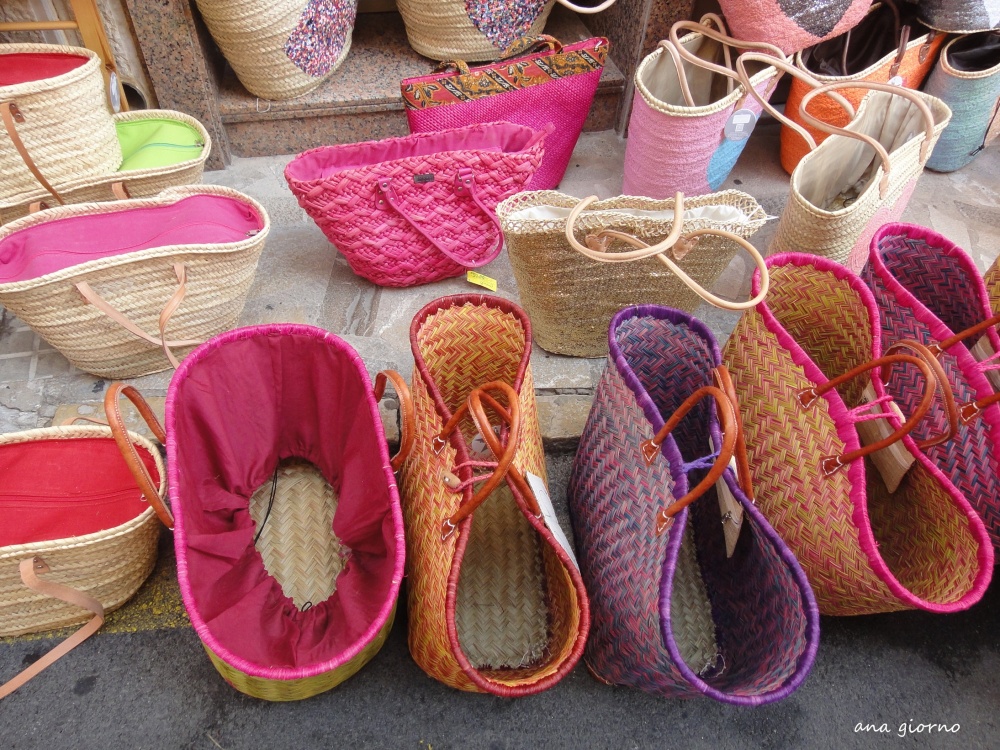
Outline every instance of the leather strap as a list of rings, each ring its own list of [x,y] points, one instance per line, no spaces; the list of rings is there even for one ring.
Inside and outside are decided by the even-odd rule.
[[[160,444],[166,444],[166,433],[148,404],[135,387],[116,381],[109,387],[104,400],[105,414],[117,445],[130,471],[147,501],[167,528],[171,530],[175,524],[171,513],[148,471],[142,462],[134,445],[128,435],[120,409],[120,398],[123,394],[132,402]]]
[[[41,210],[49,208],[48,204],[43,201],[34,201],[29,204],[29,214],[34,214]]]
[[[725,392],[714,386],[704,386],[693,393],[682,403],[654,437],[640,443],[640,448],[647,465],[652,465],[661,453],[661,445],[666,438],[694,406],[707,397],[712,397],[715,401],[722,434],[723,443],[718,455],[710,470],[698,485],[691,489],[683,496],[658,513],[657,518],[657,534],[662,534],[670,525],[673,517],[704,494],[716,484],[728,467],[736,448],[738,433],[736,417],[736,408]]]
[[[98,295],[86,281],[78,282],[75,286],[87,302],[93,305],[110,318],[134,335],[152,344],[162,347],[168,360],[175,369],[180,365],[170,348],[201,345],[201,340],[187,340],[167,341],[165,332],[166,326],[174,312],[178,309],[186,294],[186,266],[179,262],[172,266],[178,281],[178,287],[161,311],[159,318],[159,338],[149,335]]]
[[[41,579],[37,575],[50,572],[50,568],[42,558],[37,556],[31,559],[20,560],[19,570],[22,581],[26,587],[36,592],[68,603],[94,613],[94,617],[69,637],[6,683],[0,685],[0,700],[12,693],[99,630],[104,621],[104,607],[99,601],[84,593],[66,586]]]
[[[673,224],[669,236],[655,245],[651,246],[629,234],[612,230],[605,230],[586,237],[587,245],[581,244],[575,237],[574,226],[582,212],[598,199],[596,195],[580,200],[567,217],[564,235],[569,245],[578,252],[594,261],[615,263],[631,261],[654,257],[662,263],[688,287],[704,300],[717,307],[730,310],[744,310],[754,307],[765,298],[769,290],[769,270],[764,259],[754,246],[745,239],[731,232],[707,228],[692,231],[682,237],[684,208],[682,192],[675,195]],[[667,256],[666,251],[671,250],[679,261],[688,253],[701,236],[722,237],[738,244],[752,257],[760,274],[760,290],[752,299],[742,302],[736,302],[718,297],[702,287]],[[605,249],[610,239],[618,239],[638,249],[613,254]]]
[[[392,382],[399,401],[401,419],[400,442],[399,452],[391,459],[391,466],[394,472],[399,471],[412,449],[415,437],[415,413],[413,403],[409,389],[404,379],[398,372],[391,370],[384,370],[377,374],[374,386],[374,396],[377,401],[381,401],[385,391],[387,380]]]
[[[27,150],[16,129],[16,122],[24,122],[25,118],[15,102],[2,102],[0,106],[0,118],[11,141],[24,163],[36,179],[60,204],[64,204],[62,197],[42,174]]]
[[[733,404],[737,434],[736,443],[734,451],[737,467],[736,473],[739,484],[744,493],[751,502],[755,502],[755,497],[749,463],[744,430],[741,413],[735,387],[727,367],[722,364],[713,369],[713,380],[716,386],[723,391]]]
[[[112,193],[113,193],[117,200],[127,200],[131,198],[130,194],[125,186],[123,182],[114,182],[111,186]]]
[[[901,340],[886,348],[883,354],[890,355],[901,349],[909,349],[924,360],[931,368],[934,373],[948,420],[948,429],[939,436],[928,438],[917,443],[919,448],[926,449],[946,442],[955,436],[959,428],[960,416],[954,393],[945,371],[932,348],[914,340]],[[883,368],[882,380],[887,380],[888,374],[888,368]]]
[[[973,336],[983,333],[990,328],[1000,323],[1000,313],[958,333],[949,338],[945,339],[938,344],[929,347],[935,356],[939,356],[942,352],[947,350],[957,343]]]
[[[379,206],[389,205],[422,237],[443,255],[463,267],[477,267],[489,263],[499,255],[503,245],[503,236],[501,227],[495,213],[480,200],[476,191],[473,169],[463,166],[457,172],[454,185],[456,195],[468,194],[493,226],[497,239],[494,247],[489,250],[485,258],[474,262],[464,259],[444,247],[422,229],[417,221],[406,213],[392,187],[392,179],[387,177],[378,178],[377,186],[379,197],[377,202]]]
[[[870,370],[897,363],[905,363],[914,365],[921,371],[927,385],[921,401],[916,410],[900,428],[886,438],[842,455],[826,456],[821,459],[822,471],[829,476],[855,460],[892,445],[910,433],[924,417],[932,406],[936,390],[936,379],[929,364],[914,356],[901,354],[884,356],[858,366],[841,375],[822,384],[799,392],[796,397],[803,407],[809,408],[826,392]]]
[[[595,14],[603,11],[615,4],[616,0],[607,0],[599,5],[593,7],[579,6],[567,0],[557,0],[558,3],[571,10],[577,13],[584,14]]]

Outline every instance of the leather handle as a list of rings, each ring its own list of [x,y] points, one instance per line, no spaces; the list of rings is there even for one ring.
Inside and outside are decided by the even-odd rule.
[[[468,413],[485,440],[489,440],[486,433],[492,433],[492,428],[482,406],[482,392],[487,391],[498,391],[504,394],[508,401],[509,430],[507,444],[497,457],[498,463],[496,468],[470,500],[443,522],[442,539],[445,539],[453,533],[458,524],[475,511],[503,481],[511,467],[520,442],[521,428],[520,406],[517,395],[513,388],[507,384],[499,381],[493,381],[471,391],[466,401],[459,407],[448,421],[440,434],[434,438],[433,444],[436,451],[440,451],[449,437],[457,428],[462,418]]]
[[[998,314],[943,340],[939,343],[930,347],[936,357],[942,353],[957,343],[973,336],[983,333],[990,328],[1000,323],[1000,314]]]
[[[809,408],[826,392],[870,370],[897,363],[905,363],[915,365],[921,372],[927,385],[922,399],[916,410],[900,428],[884,439],[841,455],[822,457],[821,464],[824,474],[831,475],[854,460],[861,458],[891,445],[908,435],[924,417],[932,406],[936,390],[936,379],[929,364],[918,357],[902,354],[884,356],[858,366],[821,385],[806,389],[797,394],[798,401],[804,408]]]
[[[750,469],[743,424],[739,403],[735,387],[727,367],[722,364],[713,369],[713,380],[716,387],[723,391],[733,404],[737,434],[736,443],[734,450],[737,465],[736,472],[738,482],[743,492],[751,502],[755,502],[755,497]]]
[[[497,238],[495,246],[489,251],[485,259],[471,263],[445,248],[421,228],[419,222],[407,214],[397,197],[392,187],[392,179],[387,177],[377,178],[378,206],[390,205],[406,223],[443,255],[463,267],[477,267],[489,263],[499,255],[503,245],[503,233],[495,213],[483,203],[476,192],[474,173],[472,169],[464,167],[458,170],[454,183],[455,193],[459,195],[468,194],[476,205],[494,227]]]
[[[145,466],[142,462],[134,445],[128,435],[120,409],[120,398],[124,395],[132,402],[156,438],[162,443],[166,443],[166,435],[152,410],[135,387],[117,381],[109,387],[104,400],[105,413],[115,441],[132,475],[147,501],[167,528],[171,530],[175,524],[171,513]]]
[[[886,348],[883,353],[889,355],[901,349],[909,349],[924,360],[931,368],[934,373],[948,420],[948,429],[940,435],[926,439],[917,443],[919,448],[926,449],[946,442],[955,437],[959,428],[960,416],[954,393],[946,373],[932,348],[914,340],[900,340]],[[883,368],[883,380],[887,380],[888,368]]]
[[[594,7],[580,6],[567,0],[556,0],[559,4],[579,14],[595,14],[603,11],[609,8],[615,4],[616,0],[607,0],[599,5]]]
[[[12,693],[98,631],[104,622],[104,607],[98,600],[82,592],[64,585],[41,579],[38,574],[50,573],[50,568],[41,556],[19,561],[19,570],[22,581],[26,587],[36,592],[68,603],[94,613],[94,617],[69,637],[6,683],[0,685],[0,700]]]
[[[713,465],[701,482],[683,496],[658,513],[657,518],[657,534],[662,534],[669,526],[674,516],[703,495],[716,484],[723,474],[733,457],[737,441],[738,434],[734,404],[722,390],[714,386],[703,386],[690,395],[675,411],[654,437],[641,443],[639,447],[647,464],[651,466],[661,452],[660,447],[666,438],[694,406],[709,396],[715,400],[723,440],[723,444]]]
[[[821,86],[820,82],[803,70],[783,60],[751,51],[741,54],[736,63],[736,70],[746,90],[761,104],[762,108],[778,121],[790,128],[803,138],[810,151],[815,149],[817,145],[812,134],[800,124],[793,121],[780,112],[770,103],[766,97],[761,97],[751,83],[749,74],[746,68],[746,61],[752,61],[765,63],[775,67],[782,73],[786,73],[803,82],[812,89]],[[850,121],[854,119],[856,113],[852,104],[840,94],[833,92],[828,95],[844,108],[848,114]]]
[[[179,366],[179,362],[170,347],[196,346],[202,344],[201,340],[187,340],[167,341],[165,329],[170,319],[182,303],[186,295],[186,265],[177,262],[173,267],[179,285],[161,311],[158,322],[160,338],[154,337],[144,331],[95,292],[86,281],[77,282],[75,286],[84,299],[132,334],[152,344],[162,347],[168,360],[175,369]]]
[[[581,244],[574,235],[574,225],[583,211],[598,199],[595,195],[582,200],[572,209],[566,221],[565,236],[571,247],[586,257],[599,262],[626,262],[654,257],[662,263],[688,287],[704,300],[717,307],[730,310],[744,310],[757,306],[766,296],[769,289],[769,270],[764,259],[754,246],[745,239],[731,232],[707,228],[692,231],[682,236],[684,207],[682,192],[675,195],[674,217],[670,233],[667,238],[652,246],[628,234],[611,230],[603,230],[595,235],[587,235],[588,247]],[[701,236],[716,236],[735,242],[751,255],[760,274],[761,283],[759,293],[745,302],[735,302],[718,297],[702,287],[666,255],[666,251],[673,249],[676,258],[681,259],[690,250]],[[611,239],[618,239],[638,249],[613,254],[602,248]]]
[[[62,197],[43,175],[31,157],[16,129],[16,123],[26,121],[16,102],[2,102],[0,106],[0,118],[11,141],[25,165],[36,179],[60,204],[64,204]]]
[[[398,372],[391,370],[384,370],[377,374],[374,386],[374,396],[377,401],[381,401],[385,391],[387,381],[391,381],[396,392],[399,404],[401,418],[400,445],[398,452],[391,460],[391,467],[394,472],[399,471],[412,449],[415,438],[415,413],[413,403],[409,389],[404,379]]]

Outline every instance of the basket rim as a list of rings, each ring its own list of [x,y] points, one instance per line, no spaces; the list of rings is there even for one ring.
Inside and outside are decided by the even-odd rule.
[[[175,522],[174,541],[179,586],[186,611],[200,639],[221,661],[249,676],[272,680],[289,680],[312,677],[331,671],[353,660],[380,632],[394,612],[404,574],[405,558],[405,542],[402,511],[397,487],[385,439],[378,441],[378,448],[389,491],[389,514],[392,519],[396,551],[389,588],[376,616],[362,635],[347,649],[325,661],[297,667],[271,667],[254,663],[230,651],[211,631],[201,614],[191,588],[187,554],[184,504],[179,499],[180,472],[176,443],[174,439],[180,387],[189,377],[191,369],[216,350],[232,342],[268,336],[291,334],[308,337],[342,352],[356,369],[368,396],[369,413],[375,425],[381,425],[381,419],[366,366],[354,348],[346,341],[332,333],[314,326],[292,323],[276,323],[237,328],[223,333],[200,345],[183,360],[170,382],[165,404],[165,426],[167,434],[167,474]]]
[[[948,57],[950,49],[955,42],[959,41],[960,37],[956,36],[948,41],[942,48],[939,55],[939,63],[942,70],[949,76],[962,80],[977,80],[990,77],[1000,72],[1000,62],[993,66],[981,71],[964,71],[954,68],[950,63]],[[978,32],[950,32],[953,33],[967,34],[974,33],[986,33],[986,30]]]
[[[65,282],[76,277],[107,269],[153,259],[184,255],[205,255],[236,254],[253,249],[265,240],[270,230],[270,219],[264,207],[254,198],[224,186],[199,184],[169,188],[152,197],[126,200],[71,204],[48,209],[16,219],[0,228],[0,242],[15,233],[46,222],[79,216],[112,213],[124,213],[136,208],[156,207],[173,205],[183,199],[203,194],[227,197],[244,203],[255,209],[262,219],[263,227],[256,235],[236,242],[203,244],[168,245],[91,260],[27,280],[0,284],[0,296],[30,291],[52,284]]]
[[[88,58],[87,62],[76,68],[56,76],[0,87],[0,100],[8,100],[22,97],[42,94],[78,81],[99,72],[102,63],[98,55],[88,48],[65,45],[56,45],[36,43],[0,43],[0,57],[13,54],[40,53],[62,54]]]
[[[856,82],[861,83],[869,78],[880,69],[893,61],[897,54],[895,49],[878,60],[865,69],[854,74],[837,76],[830,75],[814,72],[807,67],[803,55],[805,49],[795,53],[794,63],[796,67],[823,83],[842,82]],[[904,55],[908,53],[914,48],[922,46],[927,42],[929,32],[918,37],[911,39],[906,46]],[[792,78],[792,85],[804,85],[800,80]]]

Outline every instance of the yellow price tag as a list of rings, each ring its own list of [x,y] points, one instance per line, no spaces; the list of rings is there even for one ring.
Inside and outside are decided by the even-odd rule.
[[[488,289],[493,292],[497,292],[497,280],[473,271],[467,271],[467,280],[471,283]]]

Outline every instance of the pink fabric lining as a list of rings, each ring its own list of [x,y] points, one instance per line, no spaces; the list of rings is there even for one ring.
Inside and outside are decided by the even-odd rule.
[[[263,228],[263,219],[251,205],[229,197],[210,195],[195,195],[167,205],[97,213],[46,221],[13,232],[0,240],[0,283],[22,282],[89,261],[159,247],[178,245],[198,245],[239,242]]]
[[[0,86],[14,85],[56,77],[81,67],[89,61],[88,56],[63,53],[24,53],[0,55]]]
[[[543,135],[525,126],[505,122],[484,124],[478,127],[457,128],[452,130],[365,142],[321,147],[307,151],[295,158],[286,168],[286,177],[302,181],[323,180],[338,172],[385,162],[452,151],[489,151],[516,153],[527,149]]]
[[[965,610],[981,598],[991,580],[993,563],[993,546],[983,523],[965,498],[950,481],[917,447],[913,439],[907,436],[901,439],[906,448],[948,492],[968,520],[970,531],[979,543],[977,558],[980,564],[975,583],[965,595],[955,602],[944,604],[928,601],[917,596],[904,587],[887,566],[878,550],[868,514],[864,458],[855,459],[847,468],[852,486],[851,499],[855,509],[852,517],[859,534],[859,542],[874,571],[894,595],[909,606],[937,613],[947,613]],[[766,262],[768,269],[784,265],[811,266],[848,282],[854,292],[859,296],[868,312],[872,341],[871,359],[882,355],[881,330],[878,308],[872,293],[859,277],[840,264],[822,257],[801,253],[780,253],[768,257]],[[765,303],[757,307],[767,327],[790,354],[795,364],[803,368],[806,376],[818,386],[829,380],[775,317]],[[836,389],[831,389],[822,395],[834,420],[838,435],[849,453],[860,448],[856,429],[850,419],[849,411]],[[871,371],[871,380],[877,397],[887,396],[878,369]],[[752,279],[752,295],[760,292],[760,270],[755,269]],[[888,420],[896,430],[901,423],[894,417]]]
[[[378,411],[364,364],[349,345],[324,331],[309,326],[282,324],[239,329],[218,336],[195,350],[179,367],[167,396],[168,474],[173,505],[179,583],[187,611],[200,637],[215,654],[244,673],[271,679],[291,679],[322,674],[352,659],[379,633],[393,610],[403,573],[404,550],[401,509]],[[247,510],[250,494],[269,481],[279,459],[298,456],[315,464],[334,488],[339,500],[332,531],[352,551],[332,597],[300,612],[266,571],[253,542],[255,526]]]

